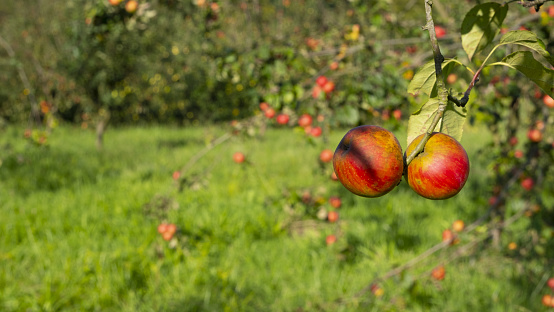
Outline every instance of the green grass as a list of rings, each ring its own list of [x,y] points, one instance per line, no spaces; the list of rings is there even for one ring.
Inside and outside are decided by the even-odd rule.
[[[309,144],[303,136],[288,130],[270,129],[262,139],[234,139],[216,148],[199,161],[190,173],[197,181],[180,193],[170,176],[211,140],[222,134],[224,130],[213,128],[191,128],[183,129],[164,127],[108,129],[104,152],[94,150],[94,133],[62,126],[50,137],[48,147],[31,146],[21,138],[22,128],[13,127],[3,131],[0,142],[0,310],[9,311],[416,311],[540,311],[541,281],[545,268],[530,259],[515,261],[506,250],[486,249],[447,264],[447,277],[440,283],[429,280],[427,272],[452,251],[442,251],[405,273],[383,283],[384,295],[378,299],[370,294],[357,298],[353,296],[374,278],[407,261],[440,241],[442,231],[458,218],[470,222],[484,213],[489,192],[486,181],[487,171],[477,154],[484,141],[480,132],[467,126],[463,141],[472,161],[469,181],[460,194],[448,201],[431,201],[418,197],[404,182],[387,196],[375,199],[360,198],[348,193],[340,184],[329,179],[330,165],[320,169],[317,159],[322,147],[334,148],[346,130],[334,130],[328,143]],[[293,198],[306,190],[318,196],[338,195],[344,200],[338,226],[315,220],[315,226],[301,234],[289,232],[286,226],[295,221],[299,224],[310,218],[299,213],[305,208]],[[164,242],[155,229],[162,219],[178,224],[180,233],[176,242]],[[232,162],[232,153],[243,150],[253,165],[239,165]],[[325,235],[337,232],[339,239],[335,245],[325,246]],[[395,132],[405,149],[404,129]]]

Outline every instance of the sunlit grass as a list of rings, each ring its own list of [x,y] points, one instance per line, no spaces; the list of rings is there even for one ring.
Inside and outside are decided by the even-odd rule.
[[[330,164],[320,168],[317,158],[322,148],[334,148],[346,130],[335,130],[327,143],[310,144],[301,134],[284,129],[270,129],[262,139],[234,138],[211,151],[188,173],[195,177],[193,186],[179,193],[171,173],[179,169],[210,140],[224,133],[224,129],[206,127],[181,129],[167,127],[108,129],[104,152],[95,151],[93,132],[63,127],[54,132],[47,147],[30,146],[21,137],[21,128],[7,128],[0,140],[2,165],[0,173],[0,311],[78,310],[119,311],[314,311],[367,311],[396,310],[419,311],[504,311],[539,309],[540,301],[534,282],[521,282],[523,273],[503,252],[490,250],[447,264],[447,278],[439,283],[428,280],[426,272],[441,261],[442,251],[403,274],[383,283],[384,295],[378,299],[370,294],[357,298],[353,296],[376,277],[404,263],[441,240],[441,232],[458,218],[469,223],[485,212],[489,190],[486,183],[487,170],[475,155],[483,140],[479,131],[467,127],[463,141],[472,161],[470,179],[460,194],[448,201],[430,201],[419,197],[404,183],[383,198],[369,199],[354,196],[329,178]],[[338,194],[343,200],[338,226],[313,219],[317,226],[300,234],[289,233],[286,226],[303,219],[287,212],[287,194],[306,191],[326,197]],[[166,202],[166,221],[176,223],[181,231],[176,249],[162,239],[155,229],[161,220],[152,213]],[[244,151],[250,164],[234,164],[231,155],[236,151]],[[333,232],[339,237],[335,245],[325,246],[325,236]],[[395,132],[405,148],[404,129]],[[537,269],[537,263],[522,263],[530,270]]]

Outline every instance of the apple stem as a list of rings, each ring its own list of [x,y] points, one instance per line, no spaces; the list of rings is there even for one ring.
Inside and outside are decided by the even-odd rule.
[[[406,168],[417,155],[423,151],[425,145],[431,136],[439,122],[442,118],[448,102],[449,96],[448,91],[445,86],[443,73],[442,70],[442,65],[444,58],[440,50],[436,34],[434,23],[432,16],[432,0],[425,0],[426,24],[423,28],[429,30],[430,39],[434,57],[435,67],[435,72],[437,84],[438,96],[439,103],[438,108],[432,121],[424,136],[417,146],[406,159]]]

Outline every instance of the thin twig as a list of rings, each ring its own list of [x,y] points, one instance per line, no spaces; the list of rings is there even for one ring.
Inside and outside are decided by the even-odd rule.
[[[437,85],[439,105],[433,120],[432,121],[424,136],[414,150],[407,156],[405,166],[409,165],[414,158],[423,150],[425,145],[431,136],[438,123],[442,118],[448,101],[448,92],[445,86],[442,70],[442,64],[444,60],[444,57],[441,53],[436,35],[434,23],[432,16],[432,0],[425,0],[425,4],[426,18],[427,22],[425,28],[429,31],[430,39],[434,57],[435,65],[435,72]]]

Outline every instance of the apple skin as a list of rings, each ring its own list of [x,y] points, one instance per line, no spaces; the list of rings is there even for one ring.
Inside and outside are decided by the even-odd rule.
[[[458,194],[465,184],[469,175],[470,166],[468,157],[466,152],[460,143],[450,136],[442,133],[433,133],[426,144],[423,152],[416,156],[408,166],[407,171],[407,182],[412,189],[421,196],[430,199],[437,200],[450,198]],[[405,155],[409,155],[417,146],[425,134],[422,134],[413,140],[409,145],[406,151]]]
[[[132,14],[133,13],[137,10],[138,6],[138,2],[134,0],[131,0],[126,3],[125,8],[127,12]]]
[[[554,98],[551,97],[547,94],[545,94],[543,98],[543,101],[546,106],[550,108],[554,108]]]
[[[336,148],[333,159],[333,164],[336,175],[343,185],[350,191],[359,196],[372,198],[385,195],[401,182],[404,166],[401,147],[395,136],[389,131],[381,127],[372,125],[365,125],[354,128],[347,132]]]
[[[310,114],[304,114],[299,117],[298,124],[300,127],[305,128],[311,125],[313,120]]]
[[[279,114],[276,118],[277,123],[283,125],[289,124],[288,123],[290,119],[289,115],[282,113],[284,114]]]

